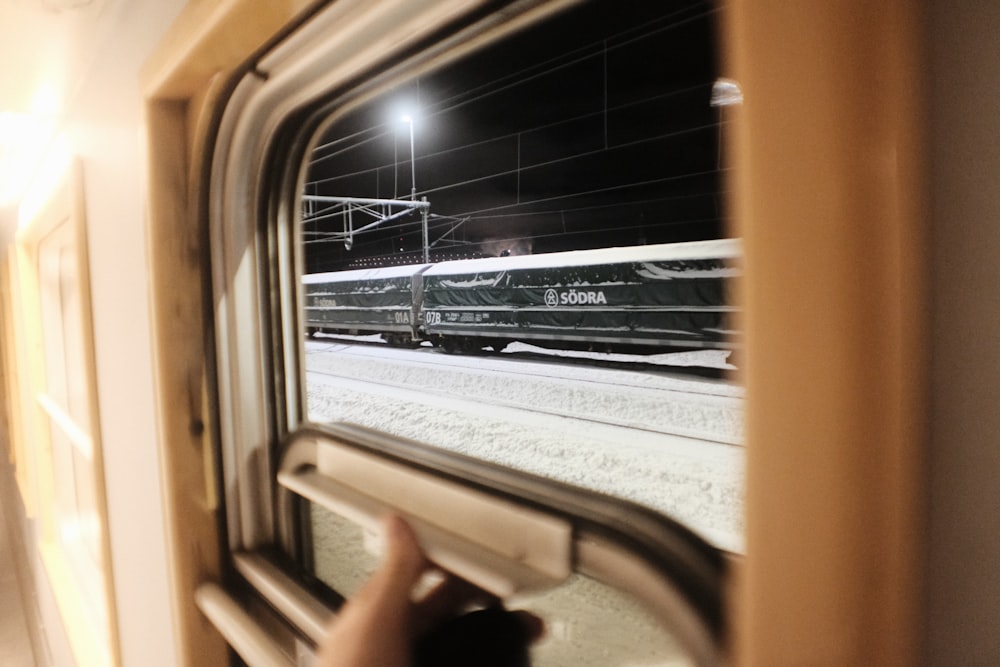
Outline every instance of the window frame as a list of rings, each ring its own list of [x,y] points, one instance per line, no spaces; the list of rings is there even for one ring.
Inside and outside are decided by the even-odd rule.
[[[286,430],[295,430],[304,420],[305,381],[301,374],[300,345],[283,345],[283,341],[302,339],[297,313],[301,303],[300,286],[291,282],[303,260],[294,249],[296,211],[305,171],[288,171],[283,162],[302,158],[319,136],[311,131],[330,116],[311,110],[319,101],[349,90],[353,105],[387,87],[404,67],[409,77],[436,65],[438,57],[453,58],[478,45],[478,39],[495,39],[492,29],[514,30],[571,4],[572,0],[545,2],[520,0],[506,4],[506,13],[496,14],[493,2],[445,2],[405,3],[406,11],[373,3],[337,2],[319,11],[302,30],[254,61],[227,101],[230,114],[221,118],[211,171],[210,245],[214,253],[213,270],[222,468],[241,471],[250,483],[227,486],[229,547],[251,548],[274,541],[274,498],[270,491],[275,472],[273,445]],[[329,40],[330,31],[346,20],[353,26],[347,40]],[[285,174],[280,185],[252,176],[270,173]],[[359,83],[356,74],[377,68],[382,72]],[[280,368],[273,385],[263,369]],[[265,322],[261,329],[241,325],[246,322]],[[284,308],[280,321],[269,316],[279,308]],[[449,38],[439,39],[441,30],[452,32]],[[376,40],[365,39],[372,31],[381,36]],[[467,27],[456,29],[455,22],[465,23]],[[274,216],[272,225],[261,216]],[[273,163],[279,153],[282,164]]]
[[[120,664],[99,413],[87,243],[83,164],[56,141],[44,164],[49,177],[34,185],[20,206],[15,248],[17,324],[13,341],[21,377],[18,439],[15,443],[19,487],[26,507],[39,521],[38,546],[75,659],[82,663],[109,666]],[[91,488],[90,519],[81,513],[78,485],[82,481]],[[61,487],[59,468],[72,477],[73,503],[67,503]],[[85,518],[96,532],[94,544],[87,546],[79,538],[87,529]],[[70,261],[70,273],[64,273],[66,258]],[[68,340],[75,349],[67,352]]]
[[[305,420],[305,394],[299,270],[303,263],[296,227],[307,166],[305,156],[322,134],[318,129],[395,83],[403,70],[408,78],[568,6],[572,2],[513,2],[498,14],[489,2],[476,7],[456,0],[412,8],[412,14],[387,16],[369,3],[355,20],[364,26],[367,19],[387,30],[384,40],[397,46],[388,57],[378,42],[353,53],[351,40],[329,40],[329,34],[346,9],[338,2],[319,12],[303,30],[258,59],[233,88],[218,128],[211,171],[210,244],[212,248],[221,465],[226,491],[227,542],[238,570],[311,639],[323,614],[309,590],[273,569],[277,561],[258,557],[278,542],[276,509],[281,505],[274,479],[280,479],[274,445],[289,433],[309,432],[319,440],[336,436],[336,427],[310,427]],[[476,476],[498,504],[506,493],[526,507],[536,503],[546,512],[571,518],[577,558],[610,583],[659,609],[659,620],[673,631],[698,664],[717,664],[722,642],[721,578],[725,563],[718,552],[678,524],[624,501],[601,500],[595,493],[565,490],[561,485],[510,470],[504,492],[483,481],[499,482],[481,471],[498,467],[469,460],[454,479],[469,487]],[[434,475],[442,476],[456,457],[424,450],[420,461],[399,453],[397,441],[376,437],[380,455],[397,457],[412,468],[429,469],[425,461],[435,460]],[[232,627],[233,615],[216,604],[218,591],[207,589],[201,593],[201,606],[221,628]],[[642,537],[640,516],[657,517],[649,526],[674,537]],[[358,82],[355,72],[377,68],[382,73]],[[231,629],[227,634],[233,641],[241,632]],[[691,550],[679,559],[672,550]],[[339,111],[330,116],[331,98]],[[262,174],[280,174],[279,179],[268,179]],[[353,29],[348,36],[364,41]],[[707,573],[702,584],[691,583]],[[465,25],[454,25],[460,14]]]
[[[926,289],[922,183],[927,171],[919,139],[927,121],[910,107],[922,90],[923,13],[913,0],[897,0],[877,6],[857,0],[823,8],[735,1],[725,4],[726,55],[749,103],[733,116],[740,135],[735,148],[734,212],[745,246],[744,304],[761,313],[789,311],[781,272],[792,257],[814,279],[797,285],[799,303],[836,301],[842,308],[811,313],[813,331],[835,331],[861,323],[882,324],[887,335],[857,343],[845,338],[836,346],[841,368],[868,369],[872,359],[887,359],[879,381],[859,386],[847,373],[811,392],[800,391],[798,358],[811,364],[832,358],[830,342],[821,335],[792,336],[785,321],[766,318],[749,322],[748,358],[765,359],[770,351],[795,348],[796,358],[770,357],[767,364],[750,364],[745,372],[748,395],[750,465],[748,469],[748,553],[733,601],[738,608],[736,663],[788,664],[818,659],[817,646],[834,647],[823,663],[899,661],[910,662],[920,649],[921,521],[925,422]],[[311,0],[276,3],[247,0],[222,0],[216,3],[190,2],[142,73],[149,142],[149,230],[159,417],[181,654],[186,665],[224,665],[226,645],[195,608],[193,591],[199,582],[221,577],[215,497],[222,486],[210,452],[217,410],[211,386],[213,349],[202,334],[212,328],[203,259],[208,250],[206,164],[230,76],[254,53],[315,10]],[[909,286],[894,310],[859,313],[844,268],[823,261],[829,248],[866,247],[865,264],[884,263],[894,269],[872,276],[880,287]],[[905,167],[880,181],[844,191],[836,186],[864,177],[852,157],[883,141],[897,148],[896,163]],[[839,195],[841,206],[829,215],[845,223],[836,236],[830,228],[805,230],[801,210],[820,195]],[[879,458],[872,462],[872,415],[847,411],[831,398],[848,395],[858,404],[891,404]],[[880,243],[870,243],[868,227],[850,224],[881,195],[898,206],[890,211],[878,210]],[[860,502],[880,510],[851,521],[823,522],[825,508]],[[863,85],[839,85],[857,76],[861,82],[883,75],[894,83],[870,99]],[[838,426],[814,442],[816,418],[836,418]],[[832,468],[850,470],[838,486],[817,485]],[[795,168],[774,178],[775,155]],[[872,589],[873,568],[894,583]],[[816,581],[837,582],[818,595]],[[890,122],[865,123],[879,116]],[[889,39],[863,39],[876,33]]]

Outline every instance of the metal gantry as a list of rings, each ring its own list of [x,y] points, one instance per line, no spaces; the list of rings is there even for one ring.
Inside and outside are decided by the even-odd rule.
[[[304,216],[303,223],[314,222],[339,216],[343,219],[344,231],[320,232],[311,233],[323,238],[306,239],[306,243],[321,241],[342,240],[347,250],[351,249],[355,235],[375,229],[387,222],[403,217],[415,211],[419,211],[421,215],[423,255],[424,263],[429,262],[429,240],[428,223],[430,204],[426,198],[406,200],[334,196],[302,195],[303,203],[329,204],[329,206],[309,216]],[[354,228],[354,213],[359,214],[370,221]]]

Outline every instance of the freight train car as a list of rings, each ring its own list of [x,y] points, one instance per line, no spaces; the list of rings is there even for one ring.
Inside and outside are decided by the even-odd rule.
[[[732,349],[740,344],[730,320],[735,309],[729,299],[728,281],[738,274],[739,243],[735,239],[456,261],[312,275],[303,278],[307,330],[351,334],[382,334],[388,343],[401,344],[429,341],[448,352],[471,353],[489,346],[498,351],[514,340],[563,349],[657,352],[669,349]]]
[[[716,241],[620,248],[440,263],[423,272],[423,335],[449,351],[474,351],[488,344],[499,349],[514,340],[561,348],[581,349],[661,351],[665,349],[729,348],[736,344],[728,319],[733,310],[727,298],[727,281],[737,273],[738,241]]]
[[[423,264],[327,273],[310,274],[303,277],[306,327],[309,333],[323,332],[353,335],[380,334],[391,344],[406,344],[421,340],[419,326],[422,289],[421,274],[431,265]]]

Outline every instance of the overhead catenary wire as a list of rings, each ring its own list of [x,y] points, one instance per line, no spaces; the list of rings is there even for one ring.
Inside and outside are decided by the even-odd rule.
[[[691,9],[687,7],[648,23],[644,26],[626,29],[610,37],[600,39],[549,59],[497,78],[442,100],[437,103],[440,108],[426,115],[433,116],[453,110],[462,104],[480,100],[510,87],[501,83],[510,80],[514,81],[513,85],[520,85],[537,77],[556,72],[570,65],[606,52],[608,48],[608,43],[631,33],[637,33],[627,39],[613,44],[612,50],[684,25],[717,12],[717,8],[712,9],[674,21],[664,26],[654,27],[659,23],[671,20]],[[338,145],[353,138],[388,126],[388,123],[382,123],[314,147],[313,152],[319,153],[332,146]],[[580,53],[587,54],[569,62],[552,65],[562,59]],[[525,74],[540,68],[546,68],[531,75]],[[392,131],[381,131],[380,136],[384,136]],[[314,157],[311,161],[315,163],[322,159]],[[468,99],[462,99],[470,94],[475,96]],[[487,93],[475,94],[485,89]]]
[[[575,154],[539,163],[491,173],[483,176],[450,183],[444,186],[417,191],[418,195],[423,196],[449,189],[460,187],[534,169],[548,167],[583,157],[594,155],[617,149],[628,148],[646,143],[695,132],[715,129],[715,122],[704,125],[619,144],[608,149],[602,148]],[[691,177],[702,176],[718,173],[723,170],[716,169],[709,171],[703,170],[605,187],[572,192],[557,196],[534,200],[520,201],[503,207],[526,206],[537,203],[584,196],[658,183],[662,183]],[[473,216],[493,208],[452,213],[455,216]],[[308,220],[315,220],[330,216],[322,216],[318,212]]]
[[[548,75],[557,74],[576,64],[598,58],[604,78],[599,108],[581,113],[572,113],[556,119],[417,156],[411,153],[412,169],[422,161],[440,160],[492,144],[517,141],[515,164],[488,163],[495,170],[415,191],[419,196],[440,195],[448,191],[511,176],[517,176],[518,186],[512,202],[460,210],[448,209],[449,216],[431,215],[434,229],[450,234],[470,220],[482,221],[593,210],[610,205],[572,206],[575,199],[705,177],[715,178],[723,172],[723,168],[705,169],[609,184],[568,190],[564,185],[561,192],[538,192],[546,196],[523,197],[520,176],[533,170],[547,169],[619,150],[627,150],[711,130],[715,134],[721,131],[723,123],[721,118],[691,126],[615,143],[610,139],[607,121],[608,115],[686,95],[707,93],[713,82],[706,82],[645,95],[614,105],[609,104],[607,55],[611,52],[645,39],[661,38],[665,31],[705,18],[718,10],[699,4],[693,14],[690,6],[640,26],[627,29],[461,91],[423,108],[423,118],[434,118]],[[528,164],[522,164],[521,149],[522,136],[600,117],[604,120],[601,147]],[[397,150],[398,131],[387,122],[366,127],[326,142],[314,149],[311,166],[374,145],[381,139],[393,135],[393,148]],[[385,169],[398,169],[398,152],[396,160],[321,178],[310,178],[306,185],[310,192],[329,191],[333,184],[374,175],[377,195],[380,172]],[[344,214],[335,205],[318,207],[304,218],[306,243],[320,243],[342,239],[346,232],[322,231],[318,224]],[[411,222],[400,221],[379,228],[402,238],[408,237]],[[570,208],[547,210],[538,207],[558,203],[570,204]],[[440,224],[445,218],[462,220],[446,228]],[[698,193],[693,196],[719,197],[715,187],[712,192]],[[442,236],[431,245],[443,248],[448,247]],[[367,248],[377,243],[357,242],[355,248]],[[590,228],[576,233],[599,233],[606,230]],[[616,224],[618,232],[636,227]],[[686,221],[672,219],[668,224],[681,224]],[[671,198],[655,198],[646,201],[665,201]],[[511,242],[531,237],[510,237]],[[620,204],[638,204],[629,199]],[[549,234],[538,234],[534,238],[545,238]]]
[[[522,135],[529,134],[558,126],[623,110],[651,102],[693,92],[711,90],[711,83],[701,83],[684,88],[650,96],[626,103],[613,106],[609,108],[568,117],[549,123],[538,125],[439,151],[426,153],[417,159],[423,160],[444,157],[450,154],[516,138]],[[377,172],[382,169],[386,169],[394,165],[386,163],[351,172],[347,172],[331,177],[307,181],[307,186],[315,186]],[[388,131],[320,159],[313,159],[309,164],[314,165],[323,159],[342,154],[372,140],[392,134],[392,131]],[[605,145],[606,149],[618,148],[636,144],[642,142],[633,142],[626,144]],[[717,128],[720,123],[715,122],[702,126],[694,129]],[[586,154],[566,156],[566,160],[585,155]],[[661,139],[668,135],[649,138],[649,140]],[[423,190],[417,194],[427,194]]]

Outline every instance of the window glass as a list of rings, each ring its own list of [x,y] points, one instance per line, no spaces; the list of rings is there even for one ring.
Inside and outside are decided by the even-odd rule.
[[[627,595],[590,577],[575,574],[557,587],[537,592],[519,594],[503,602],[507,608],[528,610],[545,620],[546,634],[532,649],[532,664],[540,667],[570,665],[605,667],[609,665],[661,667],[679,667],[696,664],[679,643],[674,640],[639,603]],[[314,537],[315,574],[323,582],[349,598],[367,579],[378,565],[379,541],[376,535],[327,510],[311,504],[310,515]]]
[[[714,3],[686,0],[674,2],[590,2],[424,74],[407,79],[359,106],[333,109],[309,159],[302,196],[303,290],[308,420],[351,422],[642,503],[680,519],[724,547],[737,548],[741,540],[742,392],[728,377],[740,339],[734,328],[730,284],[738,274],[739,244],[723,238],[724,108],[718,104]]]
[[[39,495],[39,551],[63,616],[84,619],[85,631],[70,638],[74,652],[83,664],[109,664],[113,615],[109,610],[111,585],[108,577],[102,502],[99,426],[95,419],[94,371],[89,350],[92,343],[89,324],[85,229],[78,167],[69,167],[44,195],[45,206],[24,214],[18,236],[19,281],[25,331],[23,355],[31,401],[23,416],[36,436],[30,458]]]
[[[69,224],[63,224],[42,239],[39,248],[39,265],[42,321],[45,340],[46,395],[40,399],[47,414],[52,443],[52,460],[59,538],[82,565],[83,571],[92,568],[101,570],[101,557],[97,494],[94,481],[93,454],[82,324],[83,316],[78,285],[80,278],[73,238]]]

